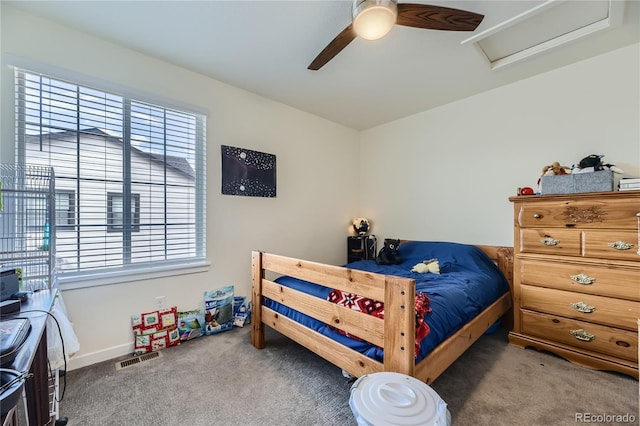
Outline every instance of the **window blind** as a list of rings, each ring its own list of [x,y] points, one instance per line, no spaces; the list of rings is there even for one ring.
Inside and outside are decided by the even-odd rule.
[[[206,116],[137,100],[34,72],[16,69],[15,75],[16,111],[16,159],[17,163],[50,166],[54,168],[56,191],[56,254],[59,274],[81,274],[120,269],[205,259],[205,191],[206,167],[205,150]]]

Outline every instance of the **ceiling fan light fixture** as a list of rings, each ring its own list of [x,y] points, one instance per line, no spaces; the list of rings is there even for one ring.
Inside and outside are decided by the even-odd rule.
[[[369,40],[376,40],[386,35],[396,23],[397,15],[397,6],[394,0],[355,0],[353,10],[353,28],[356,34],[362,38]]]
[[[352,22],[337,35],[316,57],[307,68],[311,70],[318,70],[331,60],[355,39],[359,37],[371,40],[379,39],[388,33],[394,25],[398,25],[423,29],[455,31],[474,31],[485,16],[473,12],[441,6],[409,3],[402,3],[398,4],[396,0],[353,0],[352,13]]]

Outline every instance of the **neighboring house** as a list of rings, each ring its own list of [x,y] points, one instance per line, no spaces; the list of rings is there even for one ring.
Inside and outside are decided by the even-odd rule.
[[[193,205],[195,197],[195,172],[185,158],[148,152],[132,146],[130,187],[131,213],[129,219],[124,216],[125,194],[123,170],[124,152],[122,140],[96,128],[82,130],[79,137],[77,132],[63,132],[26,136],[26,163],[36,165],[53,165],[55,177],[56,207],[56,254],[61,271],[76,271],[81,264],[83,270],[100,267],[120,266],[124,263],[137,263],[167,259],[165,247],[161,242],[171,241],[172,246],[179,245],[180,251],[172,251],[172,257],[183,258],[195,253],[195,220],[189,207]],[[130,244],[125,244],[124,233],[130,233]],[[91,153],[97,151],[101,153],[93,159]],[[98,158],[108,158],[102,164]],[[76,160],[79,151],[80,161]]]

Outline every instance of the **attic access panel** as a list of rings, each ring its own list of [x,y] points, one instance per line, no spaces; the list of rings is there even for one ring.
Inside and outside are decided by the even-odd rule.
[[[625,0],[589,0],[579,1],[547,0],[537,6],[461,42],[461,44],[473,44],[493,70],[522,60],[587,36],[593,33],[621,25],[623,18]]]
[[[261,197],[276,197],[276,155],[241,148],[221,145],[222,165],[222,194],[227,195],[231,195]]]

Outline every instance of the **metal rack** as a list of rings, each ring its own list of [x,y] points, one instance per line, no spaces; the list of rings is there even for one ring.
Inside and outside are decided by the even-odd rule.
[[[55,181],[53,168],[49,167],[0,163],[0,270],[20,268],[22,277],[20,290],[33,291],[52,288],[55,284]]]
[[[69,420],[65,417],[60,417],[59,412],[60,390],[60,370],[56,369],[49,372],[47,383],[48,385],[48,395],[49,421],[47,424],[53,426],[65,426]],[[7,415],[5,421],[1,426],[18,426],[22,424],[29,425],[29,420],[27,416],[28,409],[26,395],[23,390],[22,397],[22,405],[16,405]]]
[[[42,166],[0,163],[0,270],[17,269],[21,271],[20,290],[27,291],[50,290],[56,288],[55,259],[56,212],[54,168]],[[66,425],[66,418],[59,417],[59,369],[51,370],[48,378],[49,410],[50,417],[58,425]],[[27,410],[25,406],[21,411],[25,419]],[[17,418],[14,413],[13,420]]]
[[[60,390],[60,370],[56,369],[50,374],[48,383],[49,401],[49,411],[51,418],[55,421],[55,425],[58,426],[66,424],[66,420],[64,418],[60,420],[59,412]]]

